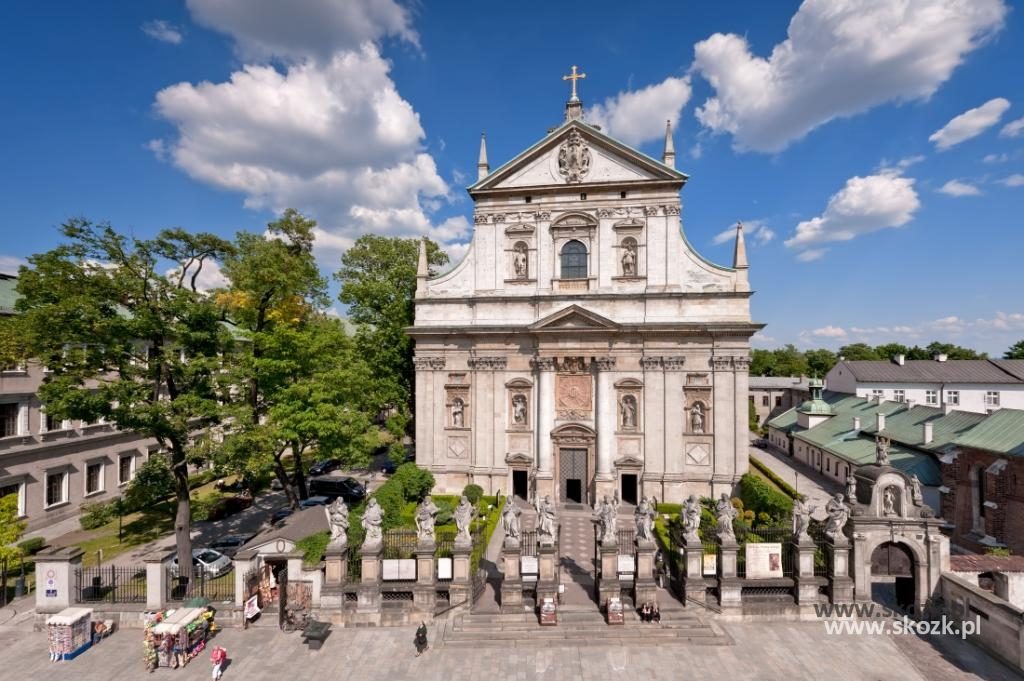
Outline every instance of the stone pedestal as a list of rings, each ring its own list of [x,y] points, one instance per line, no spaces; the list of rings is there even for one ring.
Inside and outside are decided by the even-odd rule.
[[[842,541],[831,540],[826,546],[826,558],[829,569],[829,594],[831,603],[848,603],[854,601],[854,581],[849,575],[849,558],[850,546],[844,537]]]
[[[166,551],[159,551],[148,554],[144,558],[146,577],[146,606],[148,610],[155,611],[163,609],[167,590],[167,567],[169,558]],[[236,602],[238,599],[239,590],[238,586],[245,574],[239,575],[236,568],[235,580],[236,584]]]
[[[417,572],[416,584],[413,591],[415,608],[424,616],[432,617],[435,609],[437,600],[435,559],[436,545],[433,541],[428,542],[418,542],[415,552]]]
[[[737,577],[738,552],[739,546],[733,538],[732,540],[720,540],[719,546],[718,569],[719,595],[720,607],[742,607],[742,580]]]
[[[383,542],[370,546],[365,545],[360,549],[361,567],[361,580],[358,590],[357,613],[380,613],[381,602],[382,564],[381,558],[383,551]]]
[[[326,609],[341,609],[344,605],[344,587],[348,578],[347,571],[348,547],[344,545],[338,546],[328,546],[325,552],[325,574],[324,583],[321,589],[320,607]]]
[[[600,544],[599,549],[601,570],[598,582],[599,606],[604,609],[611,597],[620,597],[621,587],[618,575],[618,548],[616,544]]]
[[[518,613],[522,612],[523,598],[522,599],[523,583],[520,567],[521,555],[521,547],[518,541],[506,539],[503,545],[502,554],[503,576],[501,588],[501,612],[513,612]]]
[[[453,569],[452,580],[450,584],[450,600],[452,605],[464,604],[468,605],[472,594],[471,574],[470,573],[472,545],[456,543],[453,549]]]
[[[697,537],[684,538],[684,552],[685,574],[683,582],[683,595],[684,601],[691,600],[701,603],[705,602],[707,592],[703,574],[703,545]]]
[[[538,545],[538,569],[537,600],[538,604],[542,603],[544,598],[553,598],[557,603],[558,599],[558,584],[557,551],[556,545]]]
[[[814,578],[814,562],[816,547],[815,542],[808,536],[795,538],[789,548],[794,552],[796,560],[795,591],[797,605],[808,605],[818,601],[818,586]]]
[[[635,605],[638,607],[647,602],[657,603],[657,584],[654,578],[656,544],[652,541],[636,540],[636,577],[634,595]]]
[[[76,547],[46,549],[35,555],[36,583],[36,613],[56,613],[72,605],[76,600],[72,591],[75,587],[74,571],[81,568],[84,552]]]

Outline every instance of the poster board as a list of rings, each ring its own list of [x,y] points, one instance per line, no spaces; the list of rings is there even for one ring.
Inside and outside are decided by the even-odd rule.
[[[250,620],[257,616],[261,611],[258,605],[258,594],[255,594],[247,599],[244,605],[244,618]]]
[[[450,557],[445,557],[437,559],[437,578],[440,580],[451,580],[453,577],[453,559]]]
[[[623,555],[621,554],[617,556],[617,572],[620,574],[635,574],[635,557],[632,555]]]
[[[382,562],[382,579],[385,581],[414,581],[416,578],[416,559],[384,559]]]
[[[535,556],[522,556],[520,559],[520,570],[522,575],[535,575],[539,573],[539,567],[538,558]]]
[[[749,543],[745,544],[746,568],[746,579],[761,579],[780,578],[784,576],[782,562],[782,544],[778,542],[770,543]]]
[[[713,553],[702,554],[702,575],[708,576],[708,575],[712,576],[717,575],[717,554]]]

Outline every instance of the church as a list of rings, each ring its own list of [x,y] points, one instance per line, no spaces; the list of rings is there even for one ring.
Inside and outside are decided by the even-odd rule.
[[[689,176],[676,169],[671,126],[667,124],[664,150],[660,162],[612,138],[586,120],[573,69],[563,122],[526,150],[492,172],[482,137],[476,183],[467,189],[474,202],[474,235],[466,257],[446,274],[430,278],[422,247],[415,298],[415,324],[409,331],[415,342],[417,464],[435,474],[438,492],[457,493],[473,482],[489,493],[513,493],[531,502],[548,494],[558,503],[592,504],[606,494],[634,504],[644,495],[671,502],[730,491],[748,469],[748,378],[750,337],[763,326],[750,321],[748,266],[742,228],[738,224],[732,267],[717,265],[700,256],[688,242],[682,224],[681,191]]]

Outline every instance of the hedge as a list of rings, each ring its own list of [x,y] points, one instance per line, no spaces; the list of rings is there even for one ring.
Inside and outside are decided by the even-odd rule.
[[[772,487],[764,480],[755,475],[748,473],[741,477],[740,484],[740,498],[744,508],[754,511],[759,516],[763,513],[768,515],[774,520],[783,520],[791,515],[793,506],[793,500]]]
[[[34,555],[44,548],[46,545],[46,540],[42,537],[33,537],[17,544],[18,548],[26,555]]]
[[[779,476],[765,464],[755,457],[751,456],[749,459],[751,464],[766,477],[792,498],[795,499],[799,496],[797,491],[792,486]]]

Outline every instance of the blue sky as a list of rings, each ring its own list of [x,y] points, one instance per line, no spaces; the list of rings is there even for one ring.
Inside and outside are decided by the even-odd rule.
[[[529,146],[560,120],[568,90],[560,77],[575,63],[588,75],[579,88],[590,119],[648,154],[659,156],[664,119],[676,121],[677,166],[692,177],[683,192],[684,231],[704,256],[728,264],[732,243],[715,239],[739,219],[748,224],[754,318],[769,325],[756,344],[836,347],[851,341],[925,343],[938,338],[997,353],[1024,336],[1021,212],[1024,200],[1024,17],[1002,0],[957,0],[674,3],[397,3],[392,0],[207,0],[87,3],[43,1],[10,5],[0,30],[5,101],[0,114],[0,201],[0,271],[56,243],[59,223],[83,215],[147,237],[165,225],[230,234],[239,229],[260,229],[282,207],[295,206],[321,221],[317,254],[326,273],[334,270],[341,250],[364,231],[408,236],[429,233],[460,255],[471,234],[471,204],[463,189],[474,177],[479,133],[486,130],[492,168]]]

